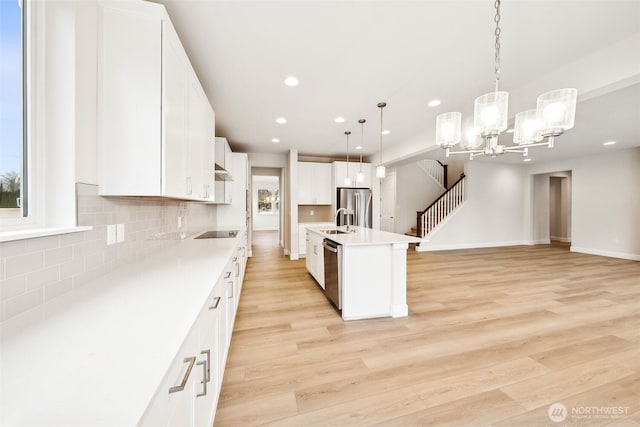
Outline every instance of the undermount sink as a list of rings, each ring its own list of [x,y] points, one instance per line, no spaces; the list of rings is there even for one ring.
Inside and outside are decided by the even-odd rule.
[[[329,234],[350,234],[355,232],[355,230],[350,231],[346,231],[334,229],[331,229],[327,230],[323,230],[324,233]]]

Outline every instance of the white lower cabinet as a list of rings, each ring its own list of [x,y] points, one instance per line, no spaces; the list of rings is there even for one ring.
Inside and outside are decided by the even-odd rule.
[[[323,290],[325,286],[324,279],[324,256],[323,237],[314,233],[307,232],[306,235],[307,248],[306,261],[306,265],[307,269],[312,275]]]
[[[245,269],[246,251],[246,243],[241,243],[229,260],[222,274],[217,281],[199,316],[173,361],[155,395],[147,409],[139,425],[146,427],[171,426],[180,427],[209,427],[213,425],[227,357]]]

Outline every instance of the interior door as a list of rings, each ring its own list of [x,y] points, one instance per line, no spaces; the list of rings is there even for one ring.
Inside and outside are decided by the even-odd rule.
[[[395,216],[396,194],[396,171],[388,171],[386,177],[382,181],[380,189],[380,196],[381,200],[380,209],[380,218],[381,216],[380,227],[382,231],[395,232]]]

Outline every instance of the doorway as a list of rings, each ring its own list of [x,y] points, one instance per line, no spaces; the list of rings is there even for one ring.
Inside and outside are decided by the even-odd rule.
[[[552,242],[558,242],[566,244],[571,242],[571,219],[572,193],[571,184],[572,180],[571,171],[560,171],[549,173],[533,175],[533,188],[532,239],[534,244],[548,244]]]
[[[395,233],[395,220],[396,198],[396,171],[394,170],[388,172],[386,178],[382,181],[380,189],[380,228],[381,230]]]
[[[283,173],[282,168],[251,167],[251,191],[250,189],[252,211],[251,232],[270,232],[260,234],[264,235],[274,236],[275,244],[280,246],[282,245],[283,223],[283,216],[284,200],[282,191]]]

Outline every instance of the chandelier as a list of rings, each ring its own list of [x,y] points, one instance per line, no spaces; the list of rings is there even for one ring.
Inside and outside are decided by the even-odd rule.
[[[465,141],[461,144],[462,150],[452,152],[451,148],[460,141],[462,116],[461,112],[449,112],[438,115],[436,119],[436,144],[446,150],[447,158],[451,154],[469,154],[471,161],[475,157],[484,155],[494,157],[506,153],[520,153],[524,156],[528,156],[528,149],[532,147],[545,146],[553,149],[555,138],[574,126],[575,111],[577,96],[577,88],[565,88],[544,93],[537,98],[536,109],[516,113],[513,134],[513,146],[498,145],[498,136],[508,127],[508,92],[499,91],[500,69],[500,0],[495,0],[495,65],[494,69],[495,91],[476,98],[474,105],[474,126],[465,132]]]

